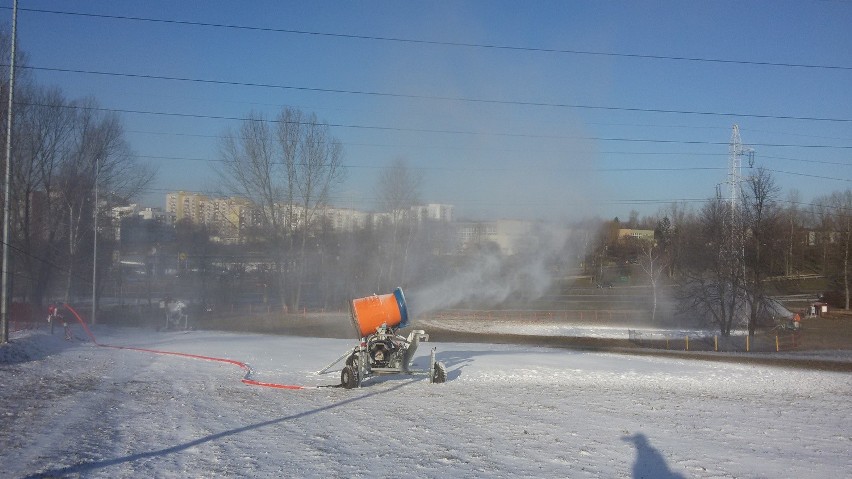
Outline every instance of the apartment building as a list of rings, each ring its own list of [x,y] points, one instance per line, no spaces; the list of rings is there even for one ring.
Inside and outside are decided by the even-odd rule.
[[[166,194],[166,211],[174,215],[176,222],[185,218],[194,223],[202,224],[204,205],[211,200],[205,195],[198,193],[182,191],[177,191],[179,192]]]
[[[454,221],[454,205],[431,203],[429,204],[415,206],[411,208],[414,215],[418,221],[431,220],[435,221],[452,222]]]
[[[166,212],[177,221],[185,219],[197,224],[204,224],[215,228],[221,241],[230,242],[242,242],[245,229],[262,223],[260,209],[249,200],[240,198],[213,198],[196,192],[179,191],[166,194]],[[352,231],[393,221],[394,215],[382,212],[370,213],[350,208],[339,208],[327,206],[318,213],[337,231]],[[454,218],[454,205],[433,203],[411,207],[411,214],[404,216],[423,222],[428,220],[433,221],[452,222]],[[289,221],[293,222],[293,227],[298,228],[302,226],[305,211],[303,206],[295,205],[289,213],[283,206],[277,210],[279,224],[285,224]]]
[[[492,221],[459,223],[458,236],[461,250],[480,247],[491,244],[499,248],[501,254],[512,255],[518,252],[519,248],[523,245],[523,241],[529,238],[534,223],[521,220],[498,220]]]
[[[334,230],[341,231],[354,231],[365,228],[370,220],[370,214],[362,211],[348,208],[340,208],[328,207],[323,210],[323,215],[330,224]]]

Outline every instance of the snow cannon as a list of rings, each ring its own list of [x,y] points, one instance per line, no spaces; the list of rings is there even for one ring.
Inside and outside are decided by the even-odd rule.
[[[408,313],[404,295],[402,289],[398,287],[390,294],[369,296],[352,300],[350,305],[351,319],[359,339],[371,335],[384,325],[389,328],[405,328],[408,323]]]
[[[428,375],[430,382],[441,383],[446,382],[446,367],[435,359],[435,347],[431,350],[428,370],[415,370],[410,368],[420,341],[428,341],[429,337],[424,330],[413,330],[406,336],[400,335],[399,330],[408,326],[409,316],[402,288],[396,288],[391,294],[367,296],[350,301],[350,319],[355,329],[359,344],[317,373],[326,374],[335,365],[345,359],[345,365],[341,371],[341,386],[348,389],[362,386],[362,382],[377,375],[387,374]]]

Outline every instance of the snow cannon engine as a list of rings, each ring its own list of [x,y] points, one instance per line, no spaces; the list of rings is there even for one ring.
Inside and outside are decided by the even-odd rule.
[[[411,370],[410,366],[420,341],[429,341],[429,336],[422,330],[413,330],[405,337],[398,332],[407,326],[409,320],[407,307],[402,289],[397,287],[391,294],[370,296],[350,301],[350,317],[360,343],[318,373],[325,373],[345,357],[345,365],[341,372],[341,385],[346,388],[359,387],[363,381],[375,375],[384,374],[428,375],[432,383],[441,383],[446,381],[446,370],[443,364],[435,360],[435,348],[430,353],[430,366],[428,370]]]
[[[392,339],[386,337],[382,338],[377,335],[371,335],[368,341],[367,346],[368,353],[372,364],[383,367],[389,367],[391,358],[398,355],[399,348]]]

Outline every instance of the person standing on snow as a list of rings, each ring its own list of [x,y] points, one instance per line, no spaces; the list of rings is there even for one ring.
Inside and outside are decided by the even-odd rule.
[[[47,321],[50,326],[51,335],[54,331],[55,321],[57,318],[57,308],[55,304],[51,303],[48,307],[48,312]]]
[[[51,329],[51,334],[53,334],[55,325],[57,321],[61,321],[64,329],[65,336],[65,340],[72,340],[73,338],[69,327],[63,315],[55,304],[51,303],[48,308],[48,316],[47,320],[50,325]]]

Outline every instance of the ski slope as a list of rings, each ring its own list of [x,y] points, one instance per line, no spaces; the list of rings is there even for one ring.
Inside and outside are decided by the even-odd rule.
[[[0,352],[2,422],[0,428],[0,457],[5,477],[389,477],[432,478],[461,477],[608,477],[641,478],[848,477],[852,467],[852,374],[655,357],[490,344],[422,343],[414,365],[426,368],[430,346],[437,347],[437,358],[448,366],[448,383],[431,385],[425,378],[392,376],[368,381],[362,389],[322,388],[293,391],[244,385],[242,369],[226,363],[145,352],[99,347],[75,330],[76,341],[66,342],[43,331],[18,332]],[[149,330],[99,327],[94,332],[99,343],[232,359],[252,365],[254,380],[276,383],[318,386],[338,383],[337,374],[314,374],[355,344],[347,340],[198,331],[155,333]]]

